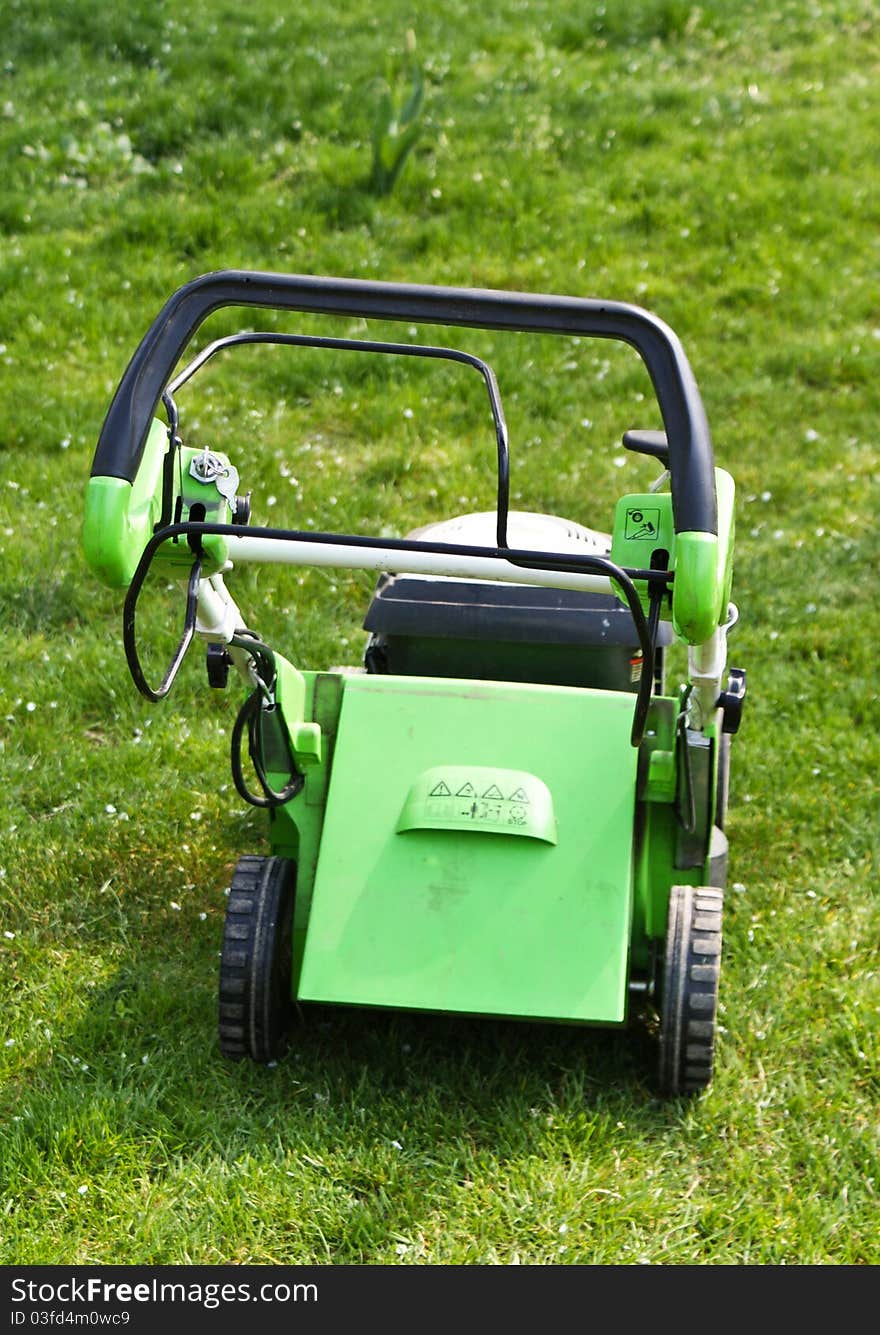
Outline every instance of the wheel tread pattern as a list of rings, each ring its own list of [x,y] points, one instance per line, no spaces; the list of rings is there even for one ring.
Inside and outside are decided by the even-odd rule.
[[[244,854],[236,866],[227,900],[220,968],[218,1007],[218,1032],[220,1048],[224,1056],[236,1061],[248,1056],[262,1064],[280,1056],[286,1045],[285,1025],[288,1009],[284,995],[285,983],[289,984],[288,941],[292,905],[287,878],[293,876],[292,865],[285,859]],[[276,969],[281,968],[279,997]]]
[[[668,1095],[695,1094],[709,1085],[713,1074],[722,933],[723,892],[713,887],[674,886],[671,891],[661,994],[660,1061],[659,1081],[661,1092]]]

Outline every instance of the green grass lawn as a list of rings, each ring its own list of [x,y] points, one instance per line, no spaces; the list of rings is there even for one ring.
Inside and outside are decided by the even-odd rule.
[[[329,22],[324,4],[63,0],[9,0],[0,68],[0,612],[0,988],[0,1262],[13,1263],[878,1263],[878,709],[877,640],[880,198],[880,19],[872,0],[705,0],[585,0],[348,4]],[[85,568],[79,541],[85,485],[102,420],[125,363],[168,294],[203,271],[227,267],[553,292],[634,302],[652,309],[679,333],[702,389],[719,461],[737,480],[736,628],[730,658],[749,669],[750,701],[734,754],[720,1049],[714,1086],[696,1102],[659,1103],[653,1094],[651,1036],[442,1018],[310,1011],[285,1062],[269,1070],[223,1063],[214,1038],[216,977],[226,886],[238,855],[264,849],[264,819],[236,798],[226,757],[238,691],[209,694],[195,653],[165,704],[150,707],[132,687],[121,647],[121,601]],[[342,354],[241,350],[182,393],[192,436],[229,451],[253,490],[256,522],[389,534],[493,502],[492,437],[477,378],[452,368],[354,362]],[[494,363],[511,427],[513,504],[608,528],[617,493],[647,485],[655,470],[619,448],[624,429],[660,425],[641,364],[617,346],[457,331],[453,341]],[[265,569],[232,580],[252,625],[306,668],[359,660],[369,576]],[[426,101],[421,135],[391,194],[369,193],[377,79],[401,67],[407,29],[415,30]],[[180,597],[152,590],[156,630],[179,625]],[[199,342],[250,323],[235,311],[211,319]],[[318,330],[318,321],[258,316],[270,328]]]

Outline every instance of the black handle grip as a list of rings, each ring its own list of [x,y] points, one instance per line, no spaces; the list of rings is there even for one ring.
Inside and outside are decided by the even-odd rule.
[[[626,304],[551,295],[413,285],[299,275],[289,275],[231,270],[206,274],[183,286],[168,300],[139,345],[118,386],[100,433],[91,474],[135,480],[153,415],[166,384],[190,338],[208,315],[220,308],[237,305],[454,326],[606,338],[631,344],[641,356],[652,380],[668,441],[675,530],[717,533],[713,451],[707,420],[693,373],[677,336],[667,325],[646,310]]]

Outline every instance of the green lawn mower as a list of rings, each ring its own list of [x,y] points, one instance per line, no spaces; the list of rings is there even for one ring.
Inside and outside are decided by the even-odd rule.
[[[714,462],[709,431],[694,377],[676,335],[652,314],[630,305],[566,297],[231,271],[205,275],[177,290],[151,325],[119,383],[100,435],[87,493],[83,541],[88,563],[108,586],[125,590],[122,639],[135,685],[152,702],[166,696],[194,636],[206,642],[208,680],[221,688],[233,666],[250,688],[232,731],[232,775],[240,797],[267,812],[269,854],[240,857],[228,896],[219,982],[219,1042],[225,1056],[269,1063],[283,1053],[295,1008],[309,1002],[615,1027],[646,1005],[659,1013],[659,1090],[666,1095],[690,1094],[708,1086],[713,1071],[727,853],[724,830],[731,735],[738,731],[746,674],[726,667],[726,637],[737,616],[731,600],[735,484]],[[423,526],[403,540],[254,526],[236,465],[225,453],[186,445],[175,396],[217,352],[247,342],[450,360],[479,372],[489,396],[497,461],[497,508]],[[495,375],[481,358],[449,347],[267,332],[221,337],[177,370],[190,339],[209,313],[228,306],[623,341],[640,353],[655,392],[663,430],[628,430],[623,445],[656,460],[662,473],[650,490],[619,498],[609,536],[568,519],[510,510],[507,430]],[[379,577],[363,624],[368,635],[362,666],[302,671],[251,630],[226,587],[225,576],[246,561],[369,570]],[[135,637],[137,600],[151,566],[180,581],[186,597],[183,635],[161,682],[147,682]],[[687,681],[667,687],[667,652],[675,639],[687,645]]]

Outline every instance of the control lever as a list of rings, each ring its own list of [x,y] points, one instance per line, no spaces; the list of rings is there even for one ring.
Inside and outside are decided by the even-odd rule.
[[[657,430],[641,430],[633,429],[625,432],[623,438],[624,448],[630,451],[646,455],[658,459],[667,470],[669,466],[669,447],[666,432]]]

